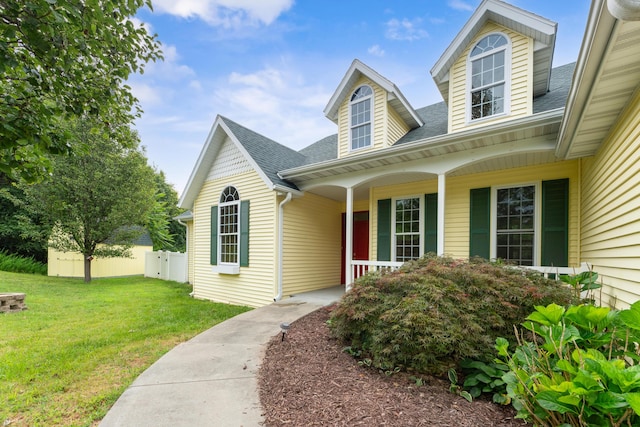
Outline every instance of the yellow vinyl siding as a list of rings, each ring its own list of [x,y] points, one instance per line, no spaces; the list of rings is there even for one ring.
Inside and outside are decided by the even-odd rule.
[[[256,307],[270,303],[275,295],[276,283],[276,254],[274,250],[276,246],[276,212],[277,206],[275,193],[267,187],[257,172],[252,171],[229,177],[206,181],[194,203],[194,235],[193,239],[194,267],[194,297],[222,302]],[[219,204],[220,195],[224,188],[231,185],[239,191],[241,201],[250,200],[249,259],[249,267],[240,267],[240,275],[226,275],[213,272],[210,264],[211,218],[211,206]]]
[[[513,118],[532,114],[533,98],[532,74],[533,66],[533,39],[489,21],[481,30],[452,66],[450,73],[449,132],[454,132],[460,130],[481,126],[503,120],[509,120]],[[510,97],[510,105],[509,114],[480,120],[476,123],[469,123],[467,119],[469,106],[468,101],[467,63],[470,50],[480,39],[493,32],[500,32],[505,34],[510,38],[511,46],[511,84],[510,94],[505,92],[505,97]]]
[[[598,272],[605,284],[601,303],[623,308],[640,299],[640,175],[637,168],[640,163],[640,104],[640,94],[638,94],[613,128],[609,137],[594,157],[583,160],[582,169],[582,259],[592,265],[594,271]]]
[[[378,232],[377,225],[378,218],[377,205],[378,200],[388,199],[406,196],[422,196],[426,194],[437,192],[437,178],[428,180],[392,185],[373,188],[371,191],[370,218],[369,222],[371,231],[369,252],[371,260],[377,260],[377,236]]]
[[[388,110],[387,118],[388,122],[387,129],[388,127],[387,135],[385,139],[384,146],[391,146],[409,131],[410,129],[404,122],[400,117],[396,111],[387,104],[386,103]]]
[[[469,175],[452,177],[447,177],[446,181],[445,220],[445,254],[458,258],[467,258],[469,254],[469,207],[470,189],[477,188],[508,185],[514,185],[566,178],[570,178],[569,191],[569,266],[576,266],[580,265],[578,250],[579,185],[578,180],[578,161],[567,161],[535,166]]]
[[[294,295],[303,292],[334,286],[340,284],[341,252],[341,208],[340,203],[311,193],[306,193],[302,198],[295,198],[284,207],[284,234],[283,257],[284,262],[283,277],[283,296]]]
[[[91,263],[91,278],[118,277],[140,275],[144,274],[146,252],[154,250],[152,246],[134,246],[131,250],[132,258],[95,258]],[[70,252],[60,252],[52,248],[48,248],[48,276],[73,277],[84,277],[84,258],[82,254]]]
[[[368,78],[362,77],[354,84],[348,93],[339,109],[338,118],[338,158],[350,155],[383,148],[391,145],[410,130],[400,117],[389,105],[387,101],[387,92]],[[350,116],[349,112],[351,95],[355,89],[363,85],[367,85],[371,87],[374,93],[372,101],[373,112],[372,117],[372,147],[360,149],[350,152]]]

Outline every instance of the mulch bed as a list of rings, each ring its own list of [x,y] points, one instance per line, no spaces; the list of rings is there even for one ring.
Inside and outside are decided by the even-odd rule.
[[[329,317],[331,308],[322,308],[292,323],[284,342],[280,335],[273,337],[267,345],[265,358],[259,372],[260,399],[263,408],[266,426],[389,426],[393,427],[424,426],[478,426],[523,427],[525,423],[514,418],[515,412],[511,407],[500,406],[482,399],[471,402],[449,392],[449,382],[436,378],[425,378],[425,384],[419,387],[408,374],[400,373],[388,376],[373,369],[360,366],[354,358],[342,351],[343,346],[330,336],[326,321]]]

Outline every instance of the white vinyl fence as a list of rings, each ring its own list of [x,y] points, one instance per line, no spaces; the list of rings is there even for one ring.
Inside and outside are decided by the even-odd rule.
[[[146,252],[145,257],[145,277],[148,277],[174,281],[184,283],[188,282],[188,261],[187,254],[183,253],[162,251],[157,251],[153,252]]]

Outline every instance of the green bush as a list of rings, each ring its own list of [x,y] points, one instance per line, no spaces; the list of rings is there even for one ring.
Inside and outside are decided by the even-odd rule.
[[[46,275],[47,273],[47,265],[39,262],[32,258],[29,258],[7,253],[6,251],[0,249],[0,271],[5,271],[18,273],[22,273]]]
[[[358,279],[351,290],[342,299],[333,313],[330,325],[333,335],[364,357],[372,360],[372,365],[385,371],[399,367],[404,370],[430,374],[441,375],[465,358],[490,361],[495,357],[494,343],[497,337],[513,335],[513,326],[520,324],[535,306],[555,302],[566,304],[570,302],[571,292],[567,287],[517,268],[475,259],[464,261],[431,256],[406,263],[397,271],[385,274],[371,274]]]
[[[497,339],[496,348],[500,356],[511,370],[503,376],[512,405],[518,410],[518,417],[543,426],[640,426],[640,350],[637,346],[640,341],[640,301],[627,310],[619,311],[588,305],[571,306],[566,309],[555,304],[537,307],[523,325],[532,340],[526,341],[519,335],[520,345],[511,353],[506,339]]]

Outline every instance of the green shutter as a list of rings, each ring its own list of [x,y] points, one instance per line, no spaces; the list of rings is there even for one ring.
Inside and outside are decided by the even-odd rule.
[[[568,204],[569,192],[569,179],[559,179],[561,180],[542,181],[542,204],[541,265],[546,266],[551,266],[564,267],[568,266],[568,228],[569,208]]]
[[[425,194],[425,233],[424,252],[425,254],[431,252],[437,253],[437,228],[438,220],[437,216],[438,212],[438,193]]]
[[[377,241],[377,261],[391,261],[391,199],[385,199],[383,200],[378,200],[378,215],[377,226],[378,230]]]
[[[210,265],[217,265],[217,260],[218,238],[218,209],[217,205],[211,206],[211,229],[210,252]]]
[[[477,189],[471,189],[470,194],[470,216],[469,257],[478,256],[486,259],[490,259],[490,188],[481,188]]]
[[[246,267],[249,266],[249,200],[245,201],[242,201],[240,207],[240,266]]]

